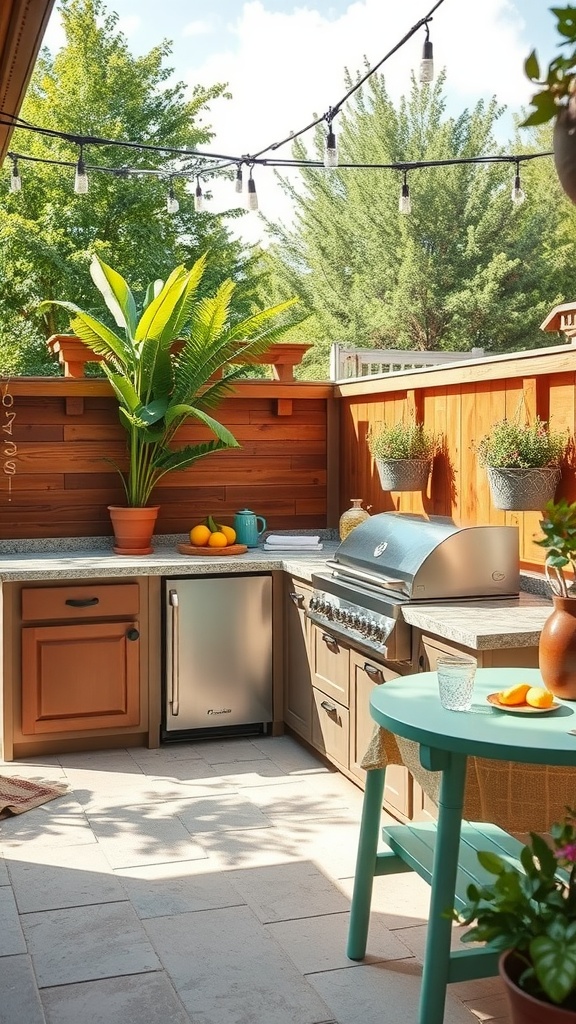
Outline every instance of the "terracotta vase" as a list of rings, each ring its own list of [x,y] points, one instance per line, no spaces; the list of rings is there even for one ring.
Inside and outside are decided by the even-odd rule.
[[[576,700],[576,598],[553,596],[553,611],[545,623],[540,636],[539,647],[539,668],[546,687],[555,695],[563,699]]]
[[[576,122],[570,116],[567,110],[563,110],[556,119],[553,132],[553,147],[555,168],[562,188],[571,201],[576,204]]]
[[[524,962],[518,957],[514,951],[506,951],[499,959],[499,973],[505,987],[510,1009],[510,1016],[511,1024],[576,1024],[576,1011],[563,1008],[554,1004],[540,1000],[530,995],[518,986],[517,982],[525,967]]]
[[[115,543],[113,549],[116,554],[123,555],[142,555],[154,553],[151,542],[159,509],[159,506],[134,507],[108,506],[114,531]]]

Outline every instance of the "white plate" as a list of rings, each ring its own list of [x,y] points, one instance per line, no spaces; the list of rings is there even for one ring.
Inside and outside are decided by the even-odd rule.
[[[556,710],[562,705],[555,701],[548,707],[544,708],[533,707],[525,703],[518,705],[506,705],[501,703],[498,699],[498,693],[491,693],[486,698],[487,702],[498,709],[506,712],[524,714],[541,714]]]

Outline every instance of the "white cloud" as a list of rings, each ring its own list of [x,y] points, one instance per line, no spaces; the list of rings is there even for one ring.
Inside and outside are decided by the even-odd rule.
[[[183,36],[188,37],[199,36],[209,34],[213,31],[212,25],[207,20],[195,20],[185,25],[181,32]]]
[[[329,19],[312,7],[295,8],[291,13],[271,12],[261,0],[244,3],[226,38],[227,49],[214,53],[185,73],[189,85],[228,81],[234,99],[213,104],[209,119],[217,134],[210,149],[236,155],[255,152],[299,129],[339,101],[346,91],[345,68],[353,75],[365,72],[367,63],[374,67],[422,16],[422,0],[406,0],[401,4],[384,3],[380,0],[356,0],[341,16]],[[522,37],[523,23],[520,0],[485,0],[475,6],[473,19],[467,2],[446,3],[436,12],[430,26],[436,69],[447,67],[446,89],[451,114],[474,105],[478,99],[496,94],[499,101],[517,109],[528,102],[532,87],[523,74],[523,63],[529,49]],[[422,29],[383,65],[388,91],[396,98],[410,89],[410,73],[418,68],[425,36]],[[274,179],[272,170],[254,169],[261,209],[273,218],[289,219],[290,208]],[[233,196],[231,184],[214,182],[215,208],[225,210]],[[289,142],[277,154],[290,157]],[[306,140],[311,146],[311,132]]]

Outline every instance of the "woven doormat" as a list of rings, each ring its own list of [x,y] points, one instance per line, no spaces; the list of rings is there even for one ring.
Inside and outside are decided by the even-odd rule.
[[[0,819],[23,813],[24,812],[65,794],[68,790],[68,786],[64,784],[54,784],[40,783],[25,779],[4,776],[0,776]]]

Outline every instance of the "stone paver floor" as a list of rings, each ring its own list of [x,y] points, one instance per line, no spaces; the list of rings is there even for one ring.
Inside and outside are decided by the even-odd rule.
[[[0,822],[0,1023],[5,1024],[407,1024],[416,1020],[421,961],[428,904],[428,887],[411,873],[376,880],[367,958],[360,964],[346,959],[345,943],[362,797],[356,786],[322,763],[290,737],[208,740],[164,747],[71,754],[0,764],[0,773],[69,783],[68,794],[21,816]],[[450,986],[444,1024],[507,1024],[507,1011],[498,978]]]

